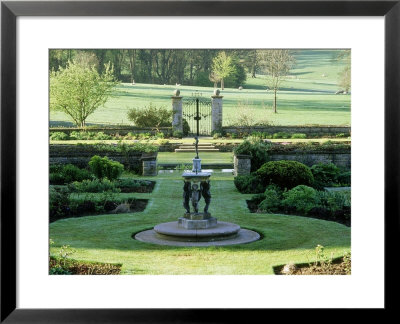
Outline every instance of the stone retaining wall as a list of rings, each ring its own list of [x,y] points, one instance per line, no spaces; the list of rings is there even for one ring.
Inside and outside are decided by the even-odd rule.
[[[157,153],[151,154],[140,152],[128,152],[124,153],[120,152],[111,152],[107,151],[101,152],[97,150],[91,150],[87,148],[90,146],[70,145],[50,145],[49,150],[49,164],[72,164],[82,168],[87,167],[92,156],[97,155],[102,157],[107,156],[109,159],[120,162],[126,168],[141,174],[146,170],[146,173],[151,173],[152,167],[154,163],[149,161],[154,161],[156,165]],[[145,160],[149,162],[143,163]]]
[[[224,126],[223,129],[226,133],[241,133],[246,132],[250,134],[253,132],[262,132],[270,134],[281,132],[290,133],[288,134],[303,133],[308,135],[311,134],[334,134],[351,134],[351,127],[345,126],[264,126],[242,127]]]

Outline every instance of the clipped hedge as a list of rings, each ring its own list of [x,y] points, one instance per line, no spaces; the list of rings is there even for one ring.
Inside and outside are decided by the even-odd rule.
[[[311,172],[309,167],[299,162],[295,161],[272,161],[264,164],[254,173],[261,181],[265,186],[272,184],[274,184],[283,189],[290,189],[299,185],[305,185],[310,186],[314,183],[314,178]]]

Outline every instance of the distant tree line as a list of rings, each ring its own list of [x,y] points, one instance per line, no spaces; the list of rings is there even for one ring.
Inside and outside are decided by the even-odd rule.
[[[221,87],[237,87],[245,84],[247,72],[255,73],[255,68],[252,64],[253,57],[249,54],[251,50],[241,50],[193,49],[187,50],[175,49],[60,49],[50,50],[49,67],[51,71],[57,71],[61,68],[67,67],[68,61],[80,61],[80,57],[93,57],[88,64],[95,65],[99,75],[103,73],[107,62],[112,64],[115,79],[121,82],[129,82],[163,84],[175,84],[205,86],[216,86],[222,81]],[[216,65],[215,60],[222,55],[228,62],[219,60],[219,66],[223,70],[212,70]],[[219,71],[223,74],[218,75]]]

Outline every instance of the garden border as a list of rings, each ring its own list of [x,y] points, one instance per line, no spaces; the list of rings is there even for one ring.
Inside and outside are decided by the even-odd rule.
[[[209,311],[183,309],[179,310],[125,309],[17,309],[16,276],[16,137],[16,45],[17,39],[16,20],[18,16],[267,16],[385,16],[385,247],[385,309],[393,309],[397,306],[394,299],[388,298],[390,292],[394,292],[398,279],[395,272],[388,270],[388,257],[396,254],[396,244],[390,244],[399,233],[398,219],[400,204],[397,199],[400,195],[398,186],[399,178],[400,135],[398,129],[400,117],[399,109],[400,99],[400,70],[398,58],[400,54],[400,1],[291,1],[156,1],[123,1],[119,2],[103,1],[72,1],[68,2],[46,1],[3,1],[1,7],[1,163],[1,320],[10,323],[30,323],[34,322],[61,323],[81,323],[94,322],[111,323],[146,322],[154,320],[158,322],[170,322],[179,320],[183,322],[220,322],[236,318],[238,312],[254,316],[261,315],[262,310],[229,310],[216,309]]]

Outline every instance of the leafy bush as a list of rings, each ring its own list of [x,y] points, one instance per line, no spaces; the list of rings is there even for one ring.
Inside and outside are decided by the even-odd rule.
[[[109,140],[113,138],[111,135],[106,134],[103,132],[98,132],[94,137],[95,140]]]
[[[213,134],[213,139],[217,139],[222,137],[222,134],[217,132]]]
[[[172,111],[164,107],[157,107],[150,103],[147,107],[139,109],[140,108],[133,108],[128,111],[128,119],[133,122],[136,126],[143,127],[152,127],[158,130],[161,127],[166,127],[171,126],[172,120]]]
[[[99,179],[106,178],[110,180],[114,180],[118,178],[122,173],[124,169],[123,165],[121,163],[111,160],[106,156],[102,158],[100,156],[94,155],[89,162],[89,166],[93,174]]]
[[[78,192],[88,192],[95,193],[108,191],[115,192],[117,193],[121,191],[116,184],[116,183],[111,181],[106,178],[101,180],[97,179],[91,180],[85,180],[81,182],[74,182],[69,186],[71,191]]]
[[[292,134],[291,138],[294,139],[306,139],[307,137],[307,135],[303,133],[294,133],[296,134]]]
[[[269,212],[276,212],[280,210],[281,204],[281,196],[278,190],[277,190],[271,186],[269,187],[268,187],[264,193],[265,199],[260,203],[258,207],[260,211]]]
[[[62,132],[54,132],[50,134],[50,140],[58,140],[56,141],[68,140],[69,138],[69,137],[66,133]]]
[[[182,132],[178,131],[174,131],[173,133],[173,137],[176,138],[182,139],[180,138],[182,138],[184,134]]]
[[[50,167],[50,174],[49,176],[50,180],[50,184],[54,184],[59,185],[66,184],[70,183],[74,181],[81,181],[93,178],[92,174],[87,170],[78,168],[78,167],[71,164],[66,165],[62,166],[59,165]]]
[[[183,118],[182,121],[183,130],[183,134],[184,136],[188,136],[188,135],[190,132],[190,128],[189,124],[185,118]]]
[[[291,137],[289,133],[283,132],[276,132],[278,133],[274,133],[272,137],[274,139],[289,139]]]
[[[345,208],[349,208],[351,205],[351,195],[350,190],[345,190],[347,191],[318,191],[318,195],[319,201],[320,206],[326,208],[329,212],[333,213],[337,211]]]
[[[303,214],[307,214],[313,208],[317,206],[319,202],[319,198],[316,189],[303,185],[299,185],[288,191],[283,193],[283,198],[282,203],[289,211],[293,211],[298,212]]]
[[[312,185],[314,179],[309,167],[299,162],[295,161],[272,161],[264,164],[255,172],[256,176],[260,179],[262,183],[266,186],[270,184],[274,184],[283,189],[290,189],[299,185]]]
[[[242,193],[260,193],[264,192],[266,186],[261,182],[259,178],[254,175],[250,174],[251,175],[240,175],[234,178],[234,183],[237,189]]]
[[[255,171],[268,160],[268,152],[270,145],[266,143],[259,139],[250,141],[245,140],[240,144],[234,148],[234,153],[237,157],[237,155],[249,155],[251,160],[251,172]]]
[[[345,171],[341,173],[340,173],[337,179],[338,183],[343,186],[350,186],[351,184],[351,171]]]
[[[314,184],[313,186],[318,189],[322,189],[323,187],[327,187],[332,186],[338,182],[338,177],[340,173],[340,170],[335,164],[331,163],[319,163],[317,164],[312,166],[310,169],[314,177]]]
[[[69,191],[68,189],[64,187],[60,188],[50,187],[49,194],[49,211],[50,219],[62,217],[69,214]]]

